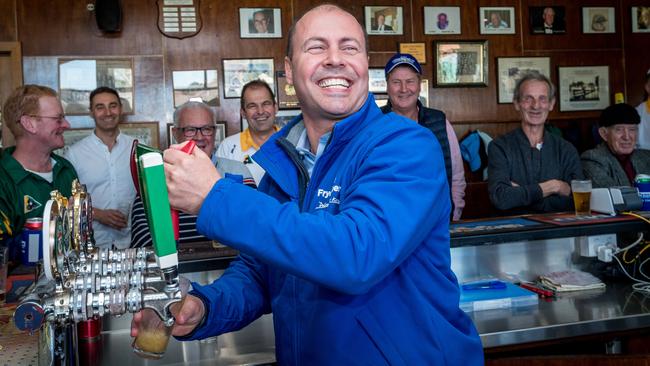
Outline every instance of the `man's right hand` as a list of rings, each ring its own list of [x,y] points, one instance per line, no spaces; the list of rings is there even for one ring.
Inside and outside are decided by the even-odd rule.
[[[103,209],[93,208],[93,218],[99,222],[105,225],[115,229],[120,230],[127,227],[128,224],[127,221],[128,218],[118,210],[110,209]]]
[[[569,196],[571,193],[571,189],[569,184],[563,181],[555,179],[552,179],[538,184],[541,188],[543,193],[543,198],[553,194],[558,194],[562,196]]]
[[[164,166],[170,204],[174,208],[190,214],[198,214],[200,207],[214,185],[221,177],[211,160],[201,149],[196,148],[189,154],[179,151],[182,145],[172,145],[170,148],[164,151]]]
[[[172,305],[170,310],[175,319],[175,322],[172,331],[172,335],[177,336],[184,336],[192,332],[201,321],[205,314],[205,310],[203,302],[198,297],[188,294],[183,300]],[[142,312],[140,311],[133,315],[131,326],[131,337],[137,337],[139,324],[142,318]]]

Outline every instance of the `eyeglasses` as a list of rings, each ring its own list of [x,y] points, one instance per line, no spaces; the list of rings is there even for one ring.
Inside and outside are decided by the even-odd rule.
[[[66,120],[66,116],[65,114],[61,114],[57,116],[50,116],[32,115],[28,115],[29,117],[45,119],[51,119],[55,121],[56,122],[62,123],[63,122]]]
[[[178,128],[183,134],[186,137],[193,137],[199,132],[204,136],[212,136],[216,130],[216,126],[212,125],[208,125],[210,126],[196,127],[184,127]]]

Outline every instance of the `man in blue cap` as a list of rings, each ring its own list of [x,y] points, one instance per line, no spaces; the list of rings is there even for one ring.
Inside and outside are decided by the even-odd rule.
[[[447,181],[450,188],[450,194],[453,206],[452,213],[452,220],[459,220],[465,205],[464,199],[466,184],[462,159],[457,137],[451,125],[442,111],[424,107],[419,98],[421,86],[422,68],[418,61],[410,54],[396,53],[388,62],[385,67],[385,71],[389,101],[382,109],[383,113],[393,112],[418,122],[422,126],[428,128],[436,137],[441,147],[444,158]]]

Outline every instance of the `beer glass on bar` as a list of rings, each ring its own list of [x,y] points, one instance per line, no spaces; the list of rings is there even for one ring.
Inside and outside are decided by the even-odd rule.
[[[135,353],[140,357],[152,359],[158,359],[162,358],[165,352],[171,335],[172,327],[167,327],[157,314],[152,309],[146,308],[142,310],[142,319],[139,325],[138,331],[138,335],[133,342],[132,346]]]
[[[588,216],[591,214],[590,205],[590,199],[592,188],[592,184],[590,180],[571,180],[571,186],[576,216]]]

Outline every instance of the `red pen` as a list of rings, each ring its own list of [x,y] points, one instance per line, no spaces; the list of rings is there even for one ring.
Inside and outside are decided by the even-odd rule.
[[[555,295],[553,291],[541,288],[535,285],[528,283],[520,283],[520,285],[519,286],[523,288],[531,291],[534,292],[543,297],[552,297]]]

